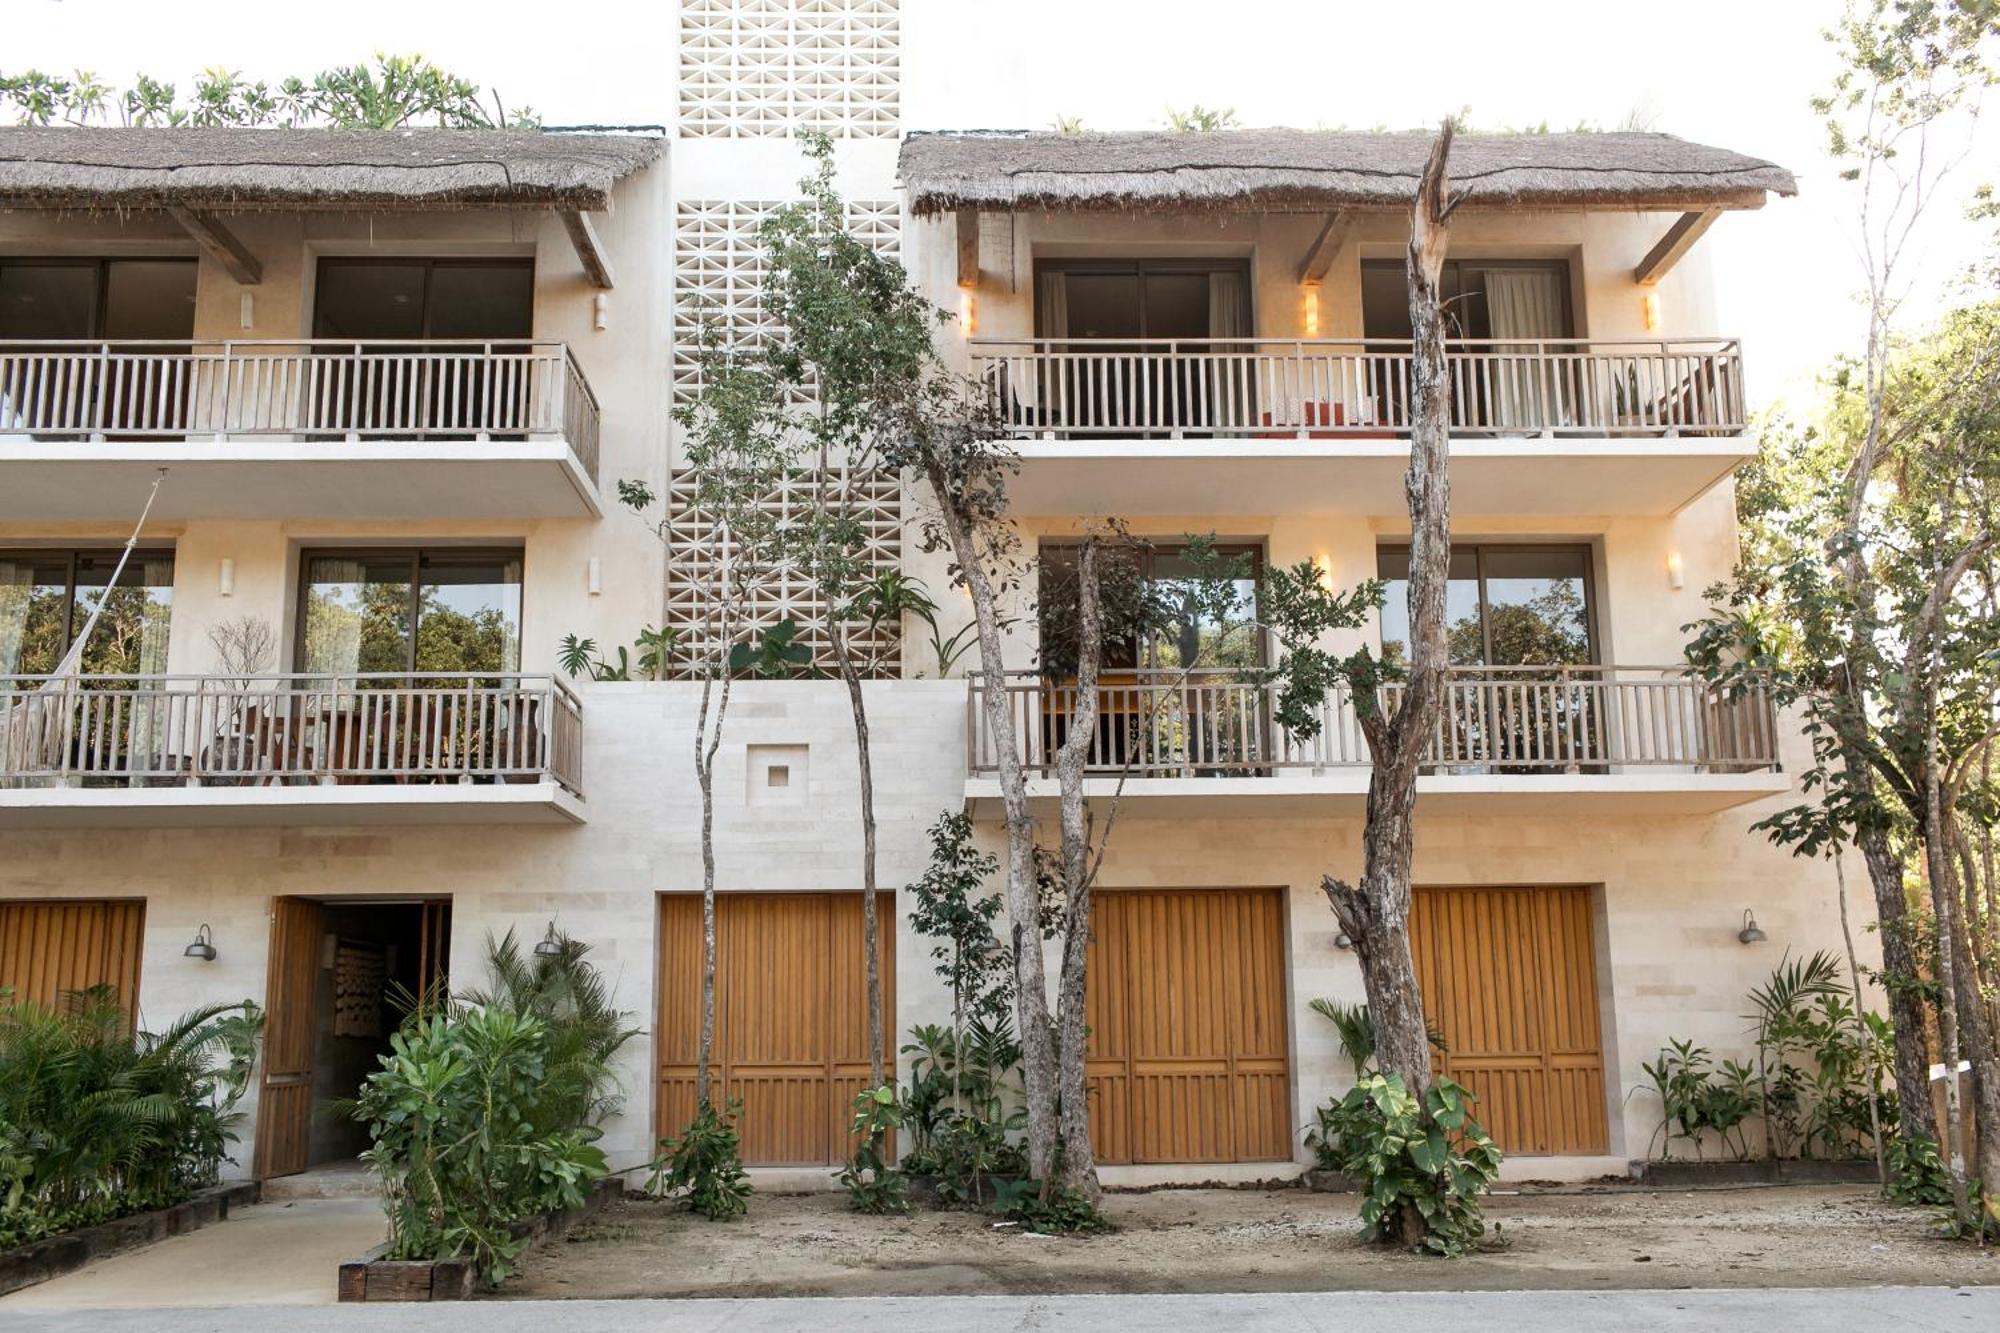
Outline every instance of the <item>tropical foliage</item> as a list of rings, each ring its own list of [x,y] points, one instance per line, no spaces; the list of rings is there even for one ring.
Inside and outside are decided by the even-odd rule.
[[[1497,1177],[1502,1154],[1470,1114],[1475,1097],[1448,1078],[1436,1078],[1420,1099],[1410,1093],[1400,1076],[1372,1073],[1362,1079],[1327,1115],[1330,1140],[1340,1146],[1336,1167],[1356,1182],[1364,1197],[1360,1213],[1365,1241],[1392,1243],[1447,1256],[1459,1256],[1485,1233],[1480,1197]]]
[[[109,986],[69,993],[57,1008],[18,1000],[0,991],[0,1249],[135,1212],[171,1205],[214,1183],[242,1118],[235,1108],[248,1082],[263,1017],[253,1002],[210,1005],[190,1011],[161,1033],[134,1032]]]
[[[487,940],[492,987],[418,1003],[349,1110],[368,1127],[373,1146],[362,1155],[379,1177],[390,1224],[388,1258],[433,1259],[471,1255],[483,1280],[497,1284],[525,1245],[511,1224],[540,1212],[581,1205],[590,1186],[608,1174],[598,1125],[620,1105],[612,1059],[637,1032],[613,1006],[604,980],[585,958],[588,948],[550,928],[554,952],[523,955],[512,932],[498,942]]]
[[[731,1100],[723,1113],[705,1102],[681,1134],[662,1139],[647,1191],[657,1197],[674,1199],[694,1213],[716,1222],[745,1214],[751,1189],[741,1162],[740,1139],[735,1124],[742,1114],[741,1101]]]

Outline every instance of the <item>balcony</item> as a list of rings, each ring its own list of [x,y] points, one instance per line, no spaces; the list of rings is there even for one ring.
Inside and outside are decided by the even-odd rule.
[[[1789,790],[1789,779],[1778,772],[1777,721],[1772,699],[1762,688],[1730,699],[1676,667],[1452,667],[1419,786],[1425,813],[1492,814],[1586,807],[1604,813],[1699,813],[1719,810]],[[1370,761],[1352,697],[1341,690],[1321,701],[1316,734],[1303,737],[1278,723],[1275,687],[1233,670],[1109,672],[1099,691],[1099,723],[1086,754],[1089,795],[1105,797],[1122,781],[1124,796],[1175,813],[1273,815],[1363,811]],[[1015,671],[1003,683],[1033,797],[1052,798],[1056,757],[1076,708],[1076,688]],[[975,677],[968,694],[968,801],[981,809],[998,801],[997,756],[985,714],[986,680]],[[1402,686],[1385,689],[1381,705],[1394,713]]]
[[[556,678],[541,675],[420,673],[335,675],[0,677],[0,827],[582,822],[582,711],[579,699]]]
[[[1380,339],[1117,340],[974,340],[970,363],[1024,461],[1012,503],[1022,513],[1245,514],[1401,512],[1411,419],[1410,344]],[[1750,456],[1739,346],[1728,338],[1633,341],[1457,342],[1447,354],[1451,383],[1454,510],[1466,514],[1665,514],[1684,506]]]
[[[0,460],[10,484],[0,488],[0,519],[62,520],[130,516],[159,466],[172,469],[154,512],[156,518],[273,518],[595,517],[602,513],[597,496],[599,407],[590,387],[564,344],[472,342],[364,343],[312,340],[296,342],[0,342]]]

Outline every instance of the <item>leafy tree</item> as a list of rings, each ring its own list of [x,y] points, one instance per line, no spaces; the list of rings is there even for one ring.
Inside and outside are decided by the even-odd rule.
[[[175,85],[141,73],[124,91],[111,88],[91,72],[79,70],[65,77],[33,68],[15,75],[0,74],[0,107],[12,108],[16,123],[29,125],[118,123],[128,126],[211,127],[322,127],[342,129],[390,129],[423,124],[444,128],[533,128],[540,124],[531,108],[507,109],[495,91],[489,111],[478,84],[443,70],[419,54],[405,56],[376,53],[372,63],[330,67],[308,77],[287,76],[274,86],[222,67],[212,67],[194,78],[191,95],[183,98]]]
[[[1992,706],[1990,656],[1978,648],[1981,624],[1992,624],[1992,418],[1997,361],[1990,310],[1964,310],[1916,347],[1897,327],[1911,259],[1926,246],[1926,221],[1947,178],[1968,160],[1979,103],[1993,82],[2000,0],[1853,0],[1829,35],[1840,65],[1829,91],[1813,103],[1856,199],[1856,241],[1865,286],[1866,328],[1860,356],[1836,369],[1824,420],[1815,431],[1771,431],[1765,449],[1771,464],[1743,485],[1746,557],[1689,650],[1697,669],[1733,692],[1747,688],[1750,672],[1773,670],[1779,699],[1803,709],[1815,759],[1804,780],[1814,799],[1763,823],[1774,839],[1808,855],[1834,854],[1850,840],[1863,855],[1882,928],[1903,1138],[1938,1139],[1927,1100],[1929,1055],[1916,960],[1924,945],[1906,901],[1900,839],[1922,866],[1936,927],[1937,1029],[1947,1069],[1957,1067],[1962,1047],[1975,1065],[1984,1180],[2000,1180],[2000,1074],[1992,1015],[1978,991],[1993,978],[1990,948],[1982,961],[1971,884],[1992,879],[1992,860],[1958,857],[1969,765],[1984,775]],[[1957,1079],[1945,1079],[1945,1134],[1956,1222],[1963,1229],[2000,1226],[2000,1206],[1989,1199],[1983,1220],[1963,1169]]]

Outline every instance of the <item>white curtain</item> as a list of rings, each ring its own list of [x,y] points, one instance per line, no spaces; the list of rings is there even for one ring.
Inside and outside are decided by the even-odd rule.
[[[1510,341],[1559,339],[1565,335],[1562,275],[1550,269],[1486,269],[1485,288],[1491,334],[1498,344],[1492,349],[1491,424],[1501,430],[1531,432],[1562,423],[1555,420],[1556,397],[1551,365],[1534,355],[1537,349],[1530,343]]]
[[[1022,420],[1031,420],[1035,409],[1045,401],[1055,404],[1059,397],[1052,382],[1045,382],[1054,372],[1051,361],[1036,356],[1012,363],[1011,382],[998,386],[1002,393],[1002,402],[1011,417],[1015,409],[1007,406],[1008,394],[1024,413]],[[1044,339],[1065,339],[1070,334],[1067,274],[1060,271],[1045,271],[1037,276],[1034,318],[1036,337]]]
[[[1209,336],[1214,339],[1236,339],[1250,336],[1250,315],[1246,284],[1242,272],[1234,270],[1217,270],[1209,274]]]
[[[362,561],[319,557],[312,561],[312,575],[304,608],[305,624],[303,671],[312,674],[350,673],[358,670],[362,635],[361,586],[365,580]],[[342,588],[352,588],[355,605],[344,604]]]

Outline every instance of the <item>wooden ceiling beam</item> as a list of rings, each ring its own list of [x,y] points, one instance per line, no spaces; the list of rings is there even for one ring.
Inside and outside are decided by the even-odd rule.
[[[1327,213],[1323,226],[1302,260],[1298,273],[1298,280],[1301,285],[1316,286],[1320,284],[1343,248],[1353,221],[1353,214],[1348,209]]]
[[[261,264],[245,245],[213,214],[170,205],[165,212],[192,237],[205,254],[224,268],[238,284],[253,286],[261,283]]]
[[[980,268],[979,258],[980,212],[975,208],[961,208],[956,211],[957,285],[961,288],[976,288],[979,282]]]
[[[1678,262],[1721,214],[1722,208],[1712,207],[1682,213],[1634,270],[1633,279],[1638,285],[1649,286],[1657,284]]]
[[[576,210],[565,210],[560,214],[567,233],[590,282],[599,289],[610,290],[615,286],[608,256],[587,214]]]

